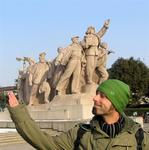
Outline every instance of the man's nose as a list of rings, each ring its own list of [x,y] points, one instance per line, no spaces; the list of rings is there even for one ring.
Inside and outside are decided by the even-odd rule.
[[[100,97],[99,95],[95,95],[93,98],[94,103],[95,101],[99,101]]]

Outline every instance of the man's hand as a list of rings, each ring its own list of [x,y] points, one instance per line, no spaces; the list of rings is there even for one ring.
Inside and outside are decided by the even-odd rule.
[[[9,100],[8,100],[10,107],[15,107],[19,105],[19,103],[16,97],[12,91],[8,91],[10,92],[7,92]]]

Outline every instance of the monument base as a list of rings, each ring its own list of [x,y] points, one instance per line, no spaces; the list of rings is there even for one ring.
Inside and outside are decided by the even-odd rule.
[[[67,95],[59,95],[55,96],[53,100],[48,104],[44,104],[36,106],[28,106],[28,109],[32,118],[36,120],[82,120],[91,119],[93,115],[92,114],[93,100],[92,102],[93,96],[89,94],[69,94]]]

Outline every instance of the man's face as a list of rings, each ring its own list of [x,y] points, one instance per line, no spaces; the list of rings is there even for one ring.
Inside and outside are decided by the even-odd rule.
[[[116,111],[109,99],[102,93],[101,92],[97,92],[93,99],[94,103],[93,110],[92,111],[94,115],[101,115],[102,116],[110,114],[114,111]]]

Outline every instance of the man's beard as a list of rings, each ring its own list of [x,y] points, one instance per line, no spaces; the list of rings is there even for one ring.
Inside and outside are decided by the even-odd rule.
[[[93,114],[95,115],[99,115],[103,114],[103,110],[104,111],[102,107],[103,106],[93,106],[92,111]]]
[[[104,111],[104,110],[101,106],[97,107],[99,106],[95,107],[97,106],[93,106],[92,110],[92,114],[97,115],[106,115],[112,111],[114,109],[115,109],[112,105],[111,106],[108,111]],[[98,109],[99,109],[99,110],[98,111]]]
[[[96,115],[96,108],[94,106],[92,109],[92,114],[95,115]]]

